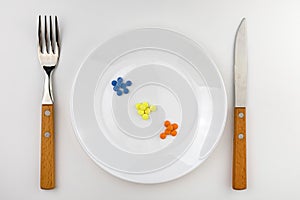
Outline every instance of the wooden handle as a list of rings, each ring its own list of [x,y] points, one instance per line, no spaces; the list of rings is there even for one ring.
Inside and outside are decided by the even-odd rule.
[[[234,126],[233,157],[233,170],[232,185],[233,189],[238,190],[242,190],[247,188],[247,181],[246,160],[246,109],[245,107],[241,107],[237,108],[237,106],[234,111]]]
[[[52,104],[48,105],[42,105],[42,115],[41,120],[42,118],[41,127],[41,152],[40,181],[40,185],[41,189],[53,189],[55,186],[55,151],[54,118],[54,106],[55,105]]]

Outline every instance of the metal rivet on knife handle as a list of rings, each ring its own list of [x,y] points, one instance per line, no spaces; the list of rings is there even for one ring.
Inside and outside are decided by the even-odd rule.
[[[44,136],[48,138],[48,136],[49,138],[51,134],[49,133],[51,132],[45,132]]]
[[[242,112],[238,114],[239,118],[243,118],[244,116],[244,114]]]

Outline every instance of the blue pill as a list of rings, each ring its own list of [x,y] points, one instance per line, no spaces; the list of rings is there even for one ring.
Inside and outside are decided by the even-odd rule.
[[[122,91],[121,90],[117,90],[117,95],[120,96],[122,95]],[[124,91],[124,93],[125,93],[125,92]]]
[[[117,82],[117,86],[121,87],[122,83],[123,82]]]
[[[124,83],[122,83],[120,87],[124,89],[126,88],[126,84]]]
[[[118,77],[117,80],[119,82],[123,82],[123,78],[122,77]]]
[[[118,91],[119,89],[119,85],[118,87],[117,85],[113,87],[113,89],[114,91]]]
[[[114,80],[110,83],[114,86],[118,85],[117,84],[117,81],[115,80]]]
[[[124,91],[124,94],[128,94],[129,92],[130,91],[126,88],[122,91]]]
[[[127,86],[131,86],[132,84],[132,82],[131,81],[127,81],[126,84]]]

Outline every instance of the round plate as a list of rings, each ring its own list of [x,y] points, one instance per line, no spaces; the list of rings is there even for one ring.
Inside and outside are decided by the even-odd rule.
[[[73,126],[78,139],[87,153],[97,164],[110,173],[118,177],[129,181],[141,183],[160,183],[175,179],[187,173],[203,162],[212,151],[222,134],[225,123],[227,111],[227,103],[224,85],[216,66],[199,45],[182,35],[168,30],[153,28],[147,28],[131,31],[116,37],[106,42],[92,52],[84,62],[77,74],[73,87],[71,101],[71,112]],[[135,103],[146,102],[157,107],[156,112],[151,112],[149,120],[143,120],[136,112]],[[119,77],[123,77],[125,83],[128,79],[132,82],[132,86],[127,86],[129,93],[118,96],[110,83]],[[163,124],[166,119],[179,125],[177,130],[178,134],[174,137],[170,135],[164,140],[160,139],[160,134],[165,129]]]

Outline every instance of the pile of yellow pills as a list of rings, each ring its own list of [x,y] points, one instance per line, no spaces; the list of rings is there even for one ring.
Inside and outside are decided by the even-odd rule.
[[[148,120],[150,116],[150,113],[156,111],[156,109],[157,109],[155,105],[149,105],[149,103],[147,102],[143,102],[141,103],[136,103],[135,108],[136,106],[137,113],[141,116],[143,120]]]

